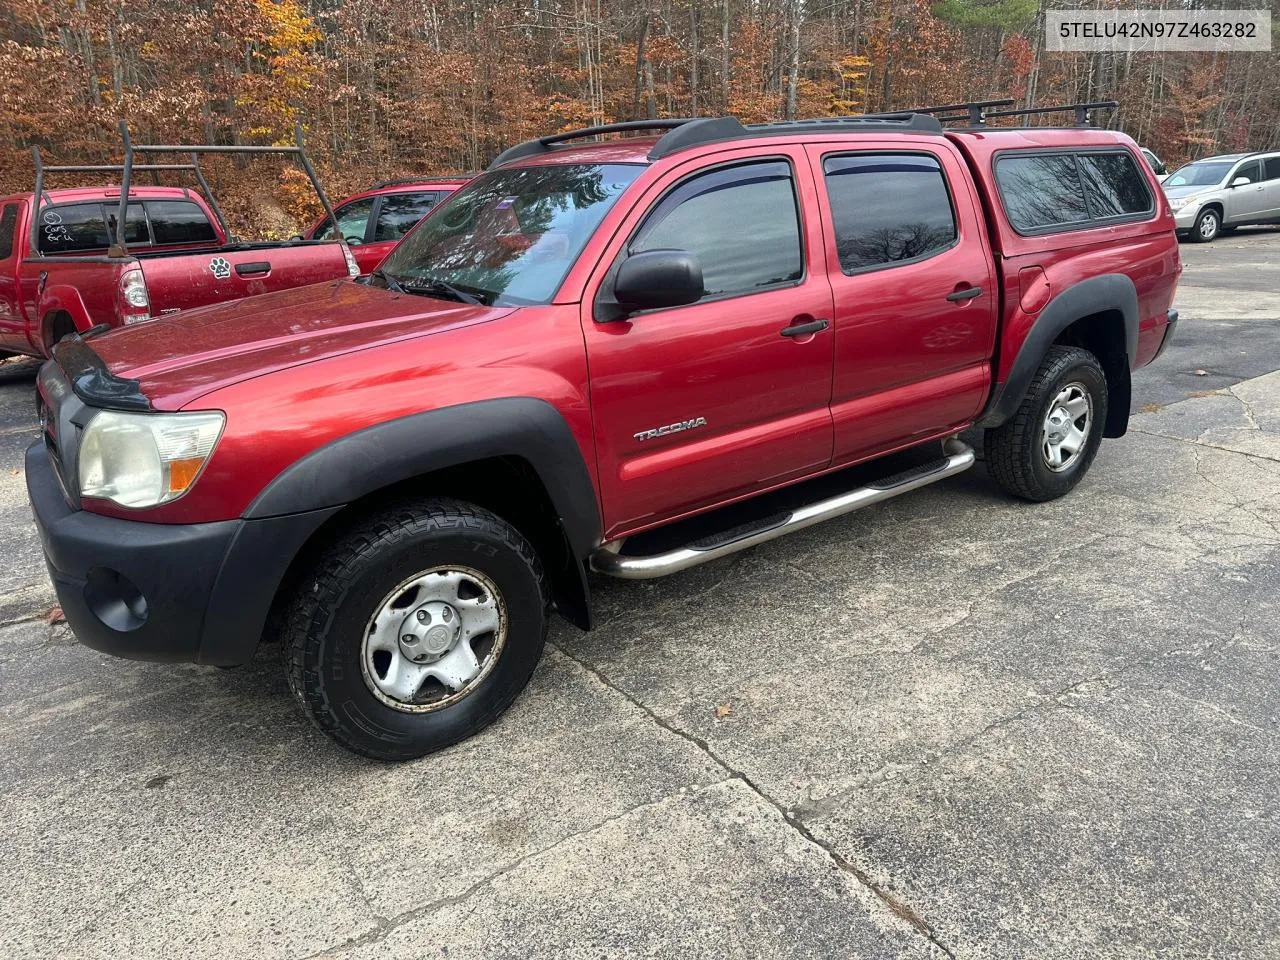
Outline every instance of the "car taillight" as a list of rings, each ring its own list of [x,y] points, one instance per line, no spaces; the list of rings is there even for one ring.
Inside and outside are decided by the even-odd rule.
[[[346,262],[348,273],[351,278],[359,277],[361,272],[359,266],[348,245],[344,242],[340,242]]]
[[[126,268],[120,277],[119,284],[120,317],[123,324],[136,323],[150,319],[150,301],[145,279],[139,265],[133,264]]]

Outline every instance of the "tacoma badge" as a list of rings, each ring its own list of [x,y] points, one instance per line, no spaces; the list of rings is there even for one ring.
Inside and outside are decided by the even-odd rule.
[[[655,428],[638,432],[633,435],[636,440],[640,442],[708,425],[704,416],[690,419]]]

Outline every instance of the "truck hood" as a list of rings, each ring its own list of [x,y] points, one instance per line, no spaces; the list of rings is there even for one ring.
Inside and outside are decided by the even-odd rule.
[[[138,381],[142,392],[156,409],[178,410],[211,391],[282,369],[364,349],[498,319],[516,308],[475,306],[422,296],[398,294],[350,281],[334,281],[185,311],[95,337],[89,344],[113,375]]]

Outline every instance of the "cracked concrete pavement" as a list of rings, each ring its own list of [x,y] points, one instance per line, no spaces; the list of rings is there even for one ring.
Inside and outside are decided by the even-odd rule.
[[[1280,232],[1243,230],[1210,246],[1187,247],[1179,342],[1136,381],[1131,435],[1105,444],[1089,477],[1072,497],[1039,507],[1009,501],[978,468],[950,481],[661,582],[596,582],[599,629],[588,635],[559,623],[533,684],[504,720],[472,741],[415,763],[389,767],[350,756],[310,729],[289,698],[274,649],[239,671],[129,663],[94,654],[41,616],[53,602],[25,502],[20,453],[33,436],[31,364],[0,364],[0,507],[7,525],[0,598],[0,957],[153,958],[679,957],[1280,958],[1280,782],[1277,637],[1280,598],[1280,340]]]

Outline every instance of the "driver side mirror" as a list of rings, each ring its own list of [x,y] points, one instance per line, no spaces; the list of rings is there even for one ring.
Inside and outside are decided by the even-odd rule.
[[[693,253],[680,249],[656,249],[633,254],[623,261],[619,268],[613,284],[613,296],[619,306],[627,313],[696,303],[705,293],[702,267]]]
[[[1253,182],[1248,178],[1243,176],[1239,176],[1232,181],[1231,186],[1233,188],[1249,185]]]

